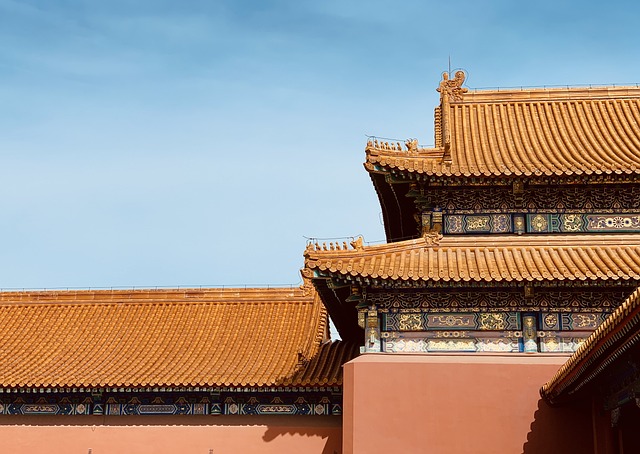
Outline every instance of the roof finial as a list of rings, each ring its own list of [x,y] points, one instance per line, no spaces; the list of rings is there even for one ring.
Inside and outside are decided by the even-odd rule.
[[[441,94],[441,102],[446,100],[449,101],[462,101],[462,95],[468,91],[468,89],[462,87],[466,77],[465,72],[461,70],[457,70],[452,80],[449,79],[449,72],[443,72],[442,76],[443,80],[441,81],[439,86],[436,90]]]

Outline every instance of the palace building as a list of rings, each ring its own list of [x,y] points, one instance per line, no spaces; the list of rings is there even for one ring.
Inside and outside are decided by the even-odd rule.
[[[190,289],[99,291],[33,291],[0,293],[0,309],[4,323],[0,353],[0,430],[13,452],[84,452],[323,453],[522,453],[577,452],[608,454],[638,451],[640,439],[633,429],[640,420],[640,94],[639,87],[610,87],[474,90],[464,87],[465,73],[459,71],[439,82],[440,103],[435,109],[435,146],[423,147],[414,139],[396,142],[373,138],[366,145],[365,166],[381,203],[387,242],[368,245],[362,237],[329,243],[310,242],[304,251],[303,286],[289,289]],[[342,340],[329,340],[328,317],[334,322]]]

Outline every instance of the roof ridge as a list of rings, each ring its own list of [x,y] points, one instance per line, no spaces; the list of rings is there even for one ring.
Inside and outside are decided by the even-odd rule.
[[[463,103],[483,101],[484,100],[494,100],[498,102],[515,99],[529,97],[533,99],[560,100],[570,99],[583,100],[612,99],[620,97],[640,97],[640,84],[634,85],[609,85],[571,86],[515,87],[481,88],[468,89],[461,98],[455,101]]]
[[[461,236],[443,235],[436,241],[424,237],[388,243],[369,245],[362,245],[359,249],[355,248],[326,249],[315,244],[309,244],[305,252],[308,257],[314,256],[333,257],[338,258],[377,252],[390,252],[406,250],[415,246],[435,248],[464,247],[472,249],[501,247],[508,248],[513,248],[531,246],[565,247],[570,248],[582,245],[594,246],[623,245],[629,246],[634,245],[640,246],[640,234],[634,233],[578,234],[539,234],[519,235],[515,234],[495,235],[473,235]]]

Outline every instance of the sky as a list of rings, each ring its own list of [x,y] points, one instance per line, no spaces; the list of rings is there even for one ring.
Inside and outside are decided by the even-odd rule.
[[[630,1],[593,2],[589,1],[368,1],[116,0],[0,0],[0,287],[5,289],[299,285],[306,238],[338,238],[362,235],[369,244],[385,240],[379,204],[370,179],[362,165],[367,135],[404,139],[417,137],[422,145],[433,144],[433,110],[439,99],[436,90],[443,71],[460,68],[467,72],[467,88],[595,84],[635,84],[640,82],[640,61],[638,54],[640,2]]]

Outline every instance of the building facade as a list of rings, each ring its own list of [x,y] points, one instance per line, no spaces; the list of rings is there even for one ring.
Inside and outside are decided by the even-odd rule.
[[[416,139],[394,142],[373,138],[367,143],[365,165],[381,203],[387,242],[367,245],[362,237],[326,244],[311,241],[304,250],[303,286],[289,289],[202,289],[0,292],[0,311],[5,328],[0,332],[0,433],[10,452],[182,452],[227,453],[316,452],[325,454],[420,453],[513,453],[584,452],[593,454],[635,452],[639,445],[637,434],[640,371],[637,290],[640,280],[640,87],[620,87],[496,90],[468,90],[464,85],[465,73],[442,74],[439,105],[435,109],[435,146],[423,148]],[[342,340],[330,342],[327,316],[331,316]]]

